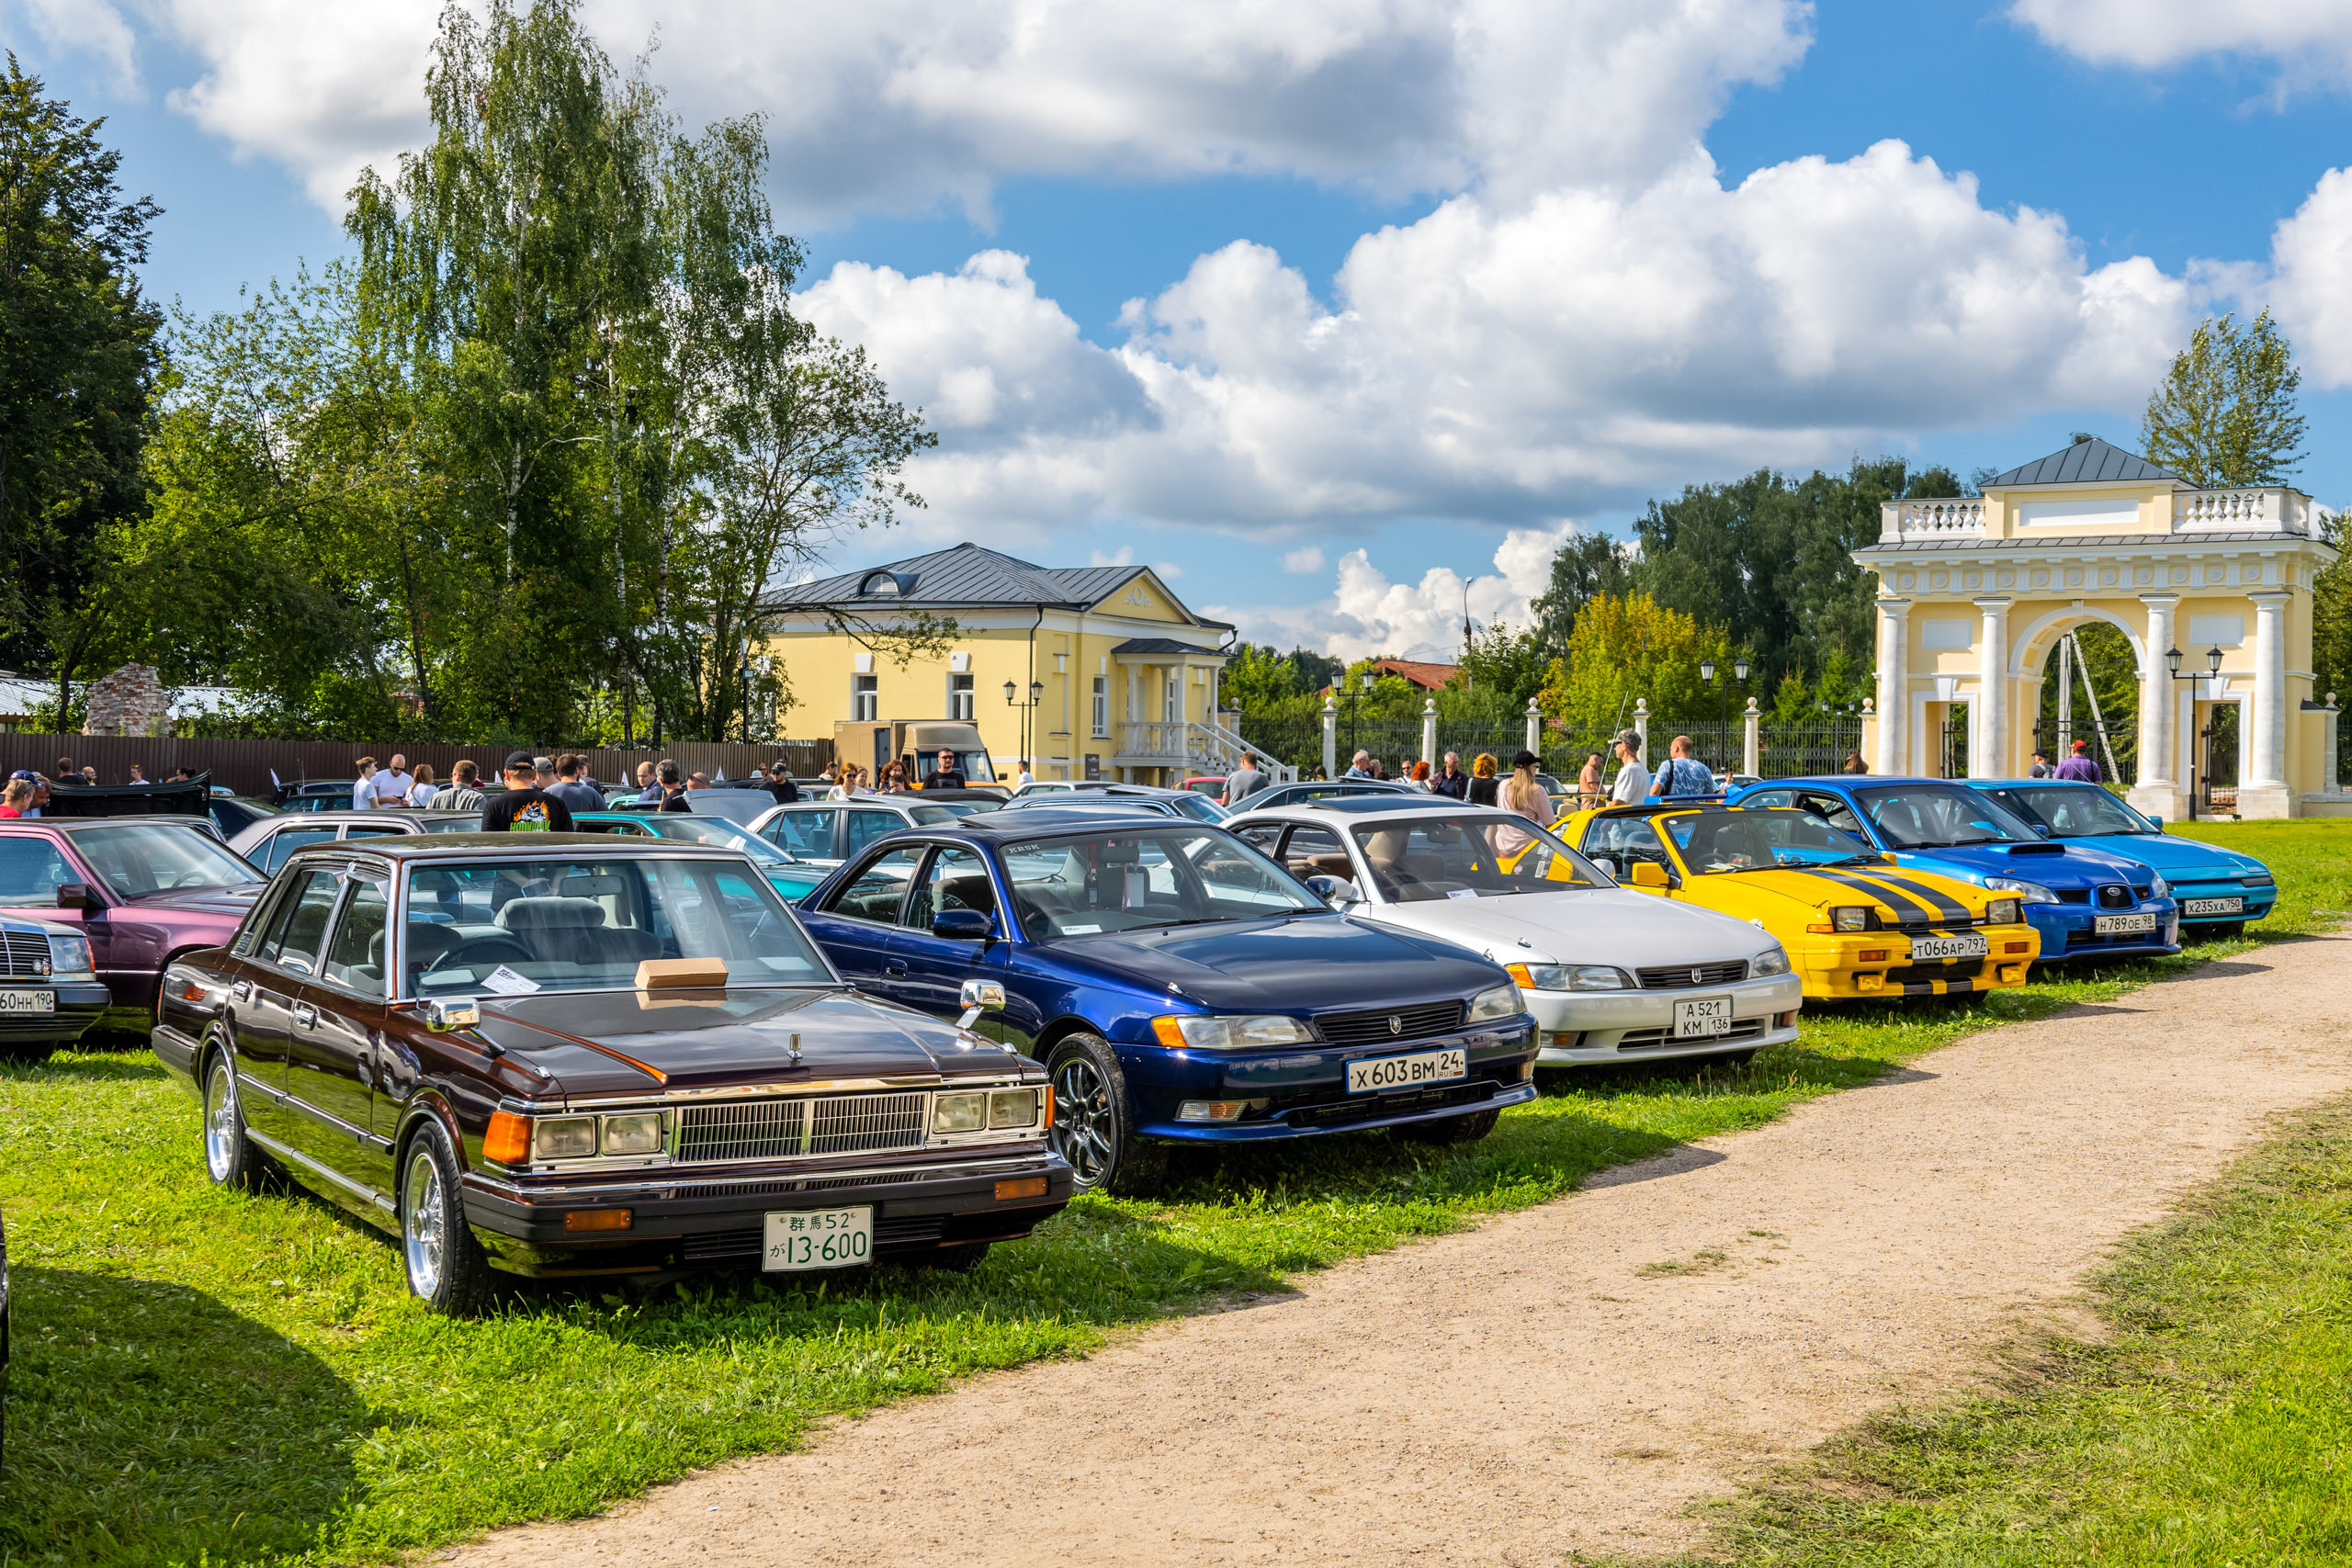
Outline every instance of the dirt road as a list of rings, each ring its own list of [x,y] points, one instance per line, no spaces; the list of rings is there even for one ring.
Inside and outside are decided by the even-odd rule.
[[[601,1520],[506,1531],[448,1556],[462,1564],[1125,1564],[1261,1562],[1555,1564],[1568,1549],[1662,1551],[1695,1539],[1686,1505],[1730,1490],[1751,1466],[1794,1453],[1887,1403],[1948,1390],[1978,1374],[1986,1347],[2035,1315],[2067,1313],[2084,1268],[2259,1132],[2265,1116],[2352,1086],[2352,939],[2284,944],[2107,1004],[1970,1038],[1875,1086],[1813,1101],[1779,1124],[1607,1173],[1581,1193],[1478,1228],[1312,1276],[1299,1293],[1152,1330],[1091,1359],[1002,1373],[830,1430],[808,1451],[740,1462],[666,1488]]]

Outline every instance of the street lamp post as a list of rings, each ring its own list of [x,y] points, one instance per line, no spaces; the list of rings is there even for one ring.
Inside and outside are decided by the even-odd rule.
[[[1717,690],[1719,696],[1718,758],[1725,761],[1724,770],[1727,777],[1732,771],[1728,765],[1728,705],[1729,687],[1717,684],[1715,663],[1710,659],[1702,660],[1700,670],[1703,680],[1710,688]],[[1744,658],[1736,660],[1734,666],[1735,682],[1744,688],[1750,666]]]
[[[1020,730],[1023,753],[1021,761],[1032,761],[1031,746],[1034,739],[1032,722],[1034,710],[1041,701],[1044,689],[1042,682],[1032,680],[1027,689],[1028,700],[1024,703],[1015,702],[1020,689],[1014,681],[1008,680],[1003,687],[1007,707],[1018,707],[1021,711]]]
[[[2192,671],[2185,675],[2181,673],[2182,653],[2177,647],[2168,649],[2164,656],[2169,678],[2174,681],[2188,680],[2192,683],[2192,702],[2197,697],[2195,682],[2217,676],[2223,659],[2222,653],[2217,645],[2210,648],[2207,655],[2208,671],[2203,674]],[[2196,820],[2199,788],[2198,778],[2200,758],[2192,753],[2188,796],[2189,820]],[[2211,739],[2211,722],[2197,732],[2199,739]]]
[[[1374,683],[1374,676],[1368,670],[1360,675],[1359,691],[1348,694],[1350,707],[1350,750],[1351,767],[1354,753],[1360,750],[1358,723],[1363,697],[1369,694]]]

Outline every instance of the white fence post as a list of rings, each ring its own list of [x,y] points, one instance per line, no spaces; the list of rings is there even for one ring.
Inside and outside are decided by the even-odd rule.
[[[1433,696],[1425,700],[1425,706],[1422,717],[1422,732],[1420,760],[1430,764],[1434,770],[1436,763],[1436,736],[1438,718],[1437,705]]]
[[[1744,716],[1743,773],[1752,777],[1760,775],[1760,716],[1756,698],[1752,695],[1747,699]]]
[[[1649,717],[1645,698],[1637,698],[1634,710],[1634,728],[1641,741],[1640,757],[1645,766],[1655,771],[1655,765],[1648,743]]]
[[[1525,710],[1524,749],[1540,759],[1540,732],[1541,714],[1539,705],[1535,698],[1531,697]]]
[[[1322,739],[1322,770],[1326,779],[1337,777],[1336,760],[1336,729],[1337,713],[1335,696],[1328,694],[1321,715],[1323,733]]]

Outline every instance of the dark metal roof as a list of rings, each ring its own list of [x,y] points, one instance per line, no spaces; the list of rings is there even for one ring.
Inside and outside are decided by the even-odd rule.
[[[2138,456],[2097,438],[2072,444],[2068,447],[1984,481],[1981,488],[1986,490],[2041,485],[2164,481],[2181,482],[2179,477]]]
[[[1195,654],[1214,651],[1173,639],[1159,637],[1138,637],[1128,639],[1110,650],[1114,655],[1176,654]]]
[[[2116,547],[2201,546],[2217,543],[2276,543],[2288,542],[2326,544],[2304,535],[2278,532],[2231,531],[2121,536],[2098,534],[2055,535],[1995,539],[1945,537],[1877,544],[1856,548],[1853,555],[1911,553],[1928,554],[1954,550],[2035,549],[2065,549],[2092,545],[2103,550]]]
[[[779,610],[841,604],[938,609],[978,606],[1091,608],[1149,570],[1136,565],[1049,570],[968,542],[945,550],[777,590],[767,600],[768,608]],[[1198,625],[1224,627],[1228,624],[1194,615],[1178,602],[1175,606]],[[863,592],[879,578],[888,578],[895,592]]]

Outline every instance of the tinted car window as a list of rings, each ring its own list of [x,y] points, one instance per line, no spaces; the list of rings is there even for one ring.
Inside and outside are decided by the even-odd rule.
[[[1668,818],[1667,827],[1683,861],[1693,873],[1702,875],[1798,865],[1817,865],[1880,859],[1875,851],[1809,813],[1742,812],[1696,814]]]
[[[1352,879],[1356,873],[1335,829],[1317,826],[1303,826],[1294,829],[1283,850],[1283,864],[1296,876],[1321,874]]]
[[[888,924],[897,921],[908,886],[926,849],[919,844],[891,850],[859,873],[835,896],[827,911],[848,918]]]
[[[1278,868],[1227,834],[1167,823],[1160,829],[1011,845],[1003,857],[1023,925],[1034,940],[1178,924],[1213,923],[1326,908]]]
[[[896,812],[867,809],[862,810],[853,809],[848,813],[847,849],[849,854],[854,855],[873,840],[890,832],[899,830],[908,825]]]
[[[928,931],[934,914],[942,910],[965,909],[993,914],[996,902],[985,863],[973,852],[953,846],[941,848],[933,857],[912,897],[909,899],[903,923],[910,929]]]
[[[273,872],[281,867],[295,850],[308,844],[330,841],[336,838],[336,830],[333,827],[289,829],[275,834],[267,840],[261,864],[264,870]]]
[[[764,835],[796,857],[827,859],[834,856],[833,835],[838,810],[831,807],[779,813],[764,829]]]
[[[1741,797],[1739,804],[1745,807],[1784,807],[1793,804],[1794,791],[1786,789],[1752,792]]]
[[[469,831],[479,831],[481,825],[481,814],[477,812],[435,813],[424,820],[424,830],[432,833]]]
[[[2024,786],[1986,792],[2030,820],[2048,827],[2053,838],[2154,833],[2155,829],[2106,790],[2096,786]]]
[[[383,886],[366,880],[357,881],[336,925],[322,973],[328,981],[368,997],[379,998],[385,996],[385,956],[388,906]]]
[[[354,824],[348,827],[345,836],[348,839],[355,839],[381,836],[401,836],[406,832],[403,829],[377,825]]]
[[[0,906],[55,906],[57,886],[81,879],[58,847],[45,837],[24,835],[0,838]]]
[[[1868,818],[1898,848],[1919,849],[1996,842],[2037,842],[2040,838],[2030,826],[1985,795],[1957,785],[1894,785],[1857,790],[1856,796]]]
[[[313,973],[331,915],[342,886],[335,872],[321,869],[306,874],[300,889],[287,900],[276,927],[259,956],[292,973],[305,975]]]

